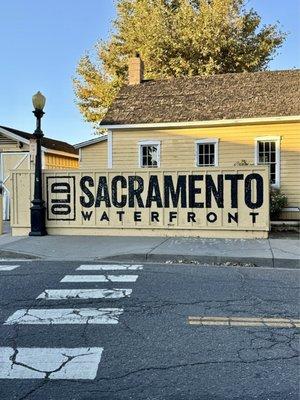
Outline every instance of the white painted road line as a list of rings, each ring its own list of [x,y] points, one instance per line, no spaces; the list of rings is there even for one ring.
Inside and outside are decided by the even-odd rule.
[[[94,271],[98,271],[117,270],[142,270],[144,266],[140,265],[120,265],[114,264],[116,265],[111,264],[87,265],[83,264],[85,265],[80,265],[76,270]]]
[[[0,265],[0,272],[3,271],[11,271],[21,266],[19,265]]]
[[[60,282],[78,282],[82,283],[87,282],[134,282],[138,279],[138,275],[66,275]]]
[[[92,380],[96,378],[99,363],[100,363],[103,348],[99,347],[81,348],[18,348],[15,350],[9,347],[0,347],[0,379],[72,379],[77,380],[81,379]]]
[[[9,317],[4,323],[4,325],[30,324],[35,325],[46,324],[50,325],[59,324],[117,324],[119,316],[123,313],[123,309],[113,308],[80,308],[76,309],[28,309],[30,310],[22,309],[18,310]]]
[[[115,289],[47,289],[36,298],[39,299],[53,300],[72,299],[118,299],[123,298],[130,297],[131,293],[132,293],[132,289],[119,289],[113,288]]]
[[[245,317],[207,317],[191,316],[187,318],[190,325],[211,326],[215,326],[248,327],[246,326],[253,327],[257,326],[261,327],[298,328],[300,327],[300,319],[278,318],[269,318],[251,317],[253,318]]]

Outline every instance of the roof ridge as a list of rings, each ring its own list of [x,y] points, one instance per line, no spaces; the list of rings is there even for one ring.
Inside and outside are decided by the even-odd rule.
[[[273,70],[252,71],[234,72],[220,73],[204,75],[185,75],[154,79],[144,79],[140,85],[149,83],[160,82],[170,82],[175,80],[188,79],[186,80],[199,78],[200,79],[206,79],[222,77],[226,76],[230,76],[239,77],[243,75],[269,74],[287,73],[300,72],[300,68],[291,68],[293,69]],[[131,87],[138,87],[139,85],[127,85],[123,85],[126,87],[130,86]]]

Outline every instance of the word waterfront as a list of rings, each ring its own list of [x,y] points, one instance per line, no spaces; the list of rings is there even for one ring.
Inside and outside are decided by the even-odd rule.
[[[206,221],[210,223],[215,223],[220,219],[224,220],[224,216],[218,216],[218,214],[214,212],[208,212],[203,216],[199,216],[194,212],[186,212],[186,223],[202,223]],[[132,222],[144,222],[149,220],[149,215],[143,216],[141,211],[135,211],[132,213],[127,213],[124,211],[117,211],[114,213],[114,217],[117,217],[117,221],[122,223],[129,220]],[[163,220],[169,224],[176,223],[178,216],[178,212],[173,211],[167,212],[165,217],[162,213],[155,211],[150,211],[150,222],[163,222]],[[239,212],[232,213],[228,212],[224,214],[228,224],[235,222],[236,223],[240,222],[239,221]],[[110,222],[112,218],[109,212],[103,211],[100,215],[98,219],[99,222]],[[82,216],[84,221],[91,221],[93,217],[94,211],[81,211]],[[249,216],[253,224],[255,224],[258,216],[259,216],[259,212],[249,212]],[[130,215],[128,219],[126,214]]]

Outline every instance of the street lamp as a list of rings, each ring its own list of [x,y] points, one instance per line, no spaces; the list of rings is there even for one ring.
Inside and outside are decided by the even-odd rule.
[[[34,184],[34,199],[32,200],[31,215],[31,230],[28,236],[43,236],[47,234],[45,223],[45,213],[46,211],[43,198],[42,187],[42,171],[41,148],[41,142],[44,135],[41,129],[41,119],[44,114],[43,109],[45,105],[46,99],[39,90],[32,98],[32,102],[34,107],[33,115],[34,114],[36,118],[36,129],[33,135],[36,141],[35,173]]]

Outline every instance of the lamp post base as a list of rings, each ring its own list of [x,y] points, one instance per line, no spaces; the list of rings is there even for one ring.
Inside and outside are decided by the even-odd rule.
[[[46,236],[47,234],[47,232],[45,231],[37,231],[35,232],[31,231],[30,233],[29,231],[29,236],[36,236],[34,237],[41,236]]]
[[[38,201],[32,201],[33,205],[31,208],[31,232],[30,230],[29,236],[43,236],[47,235],[46,227],[45,226],[46,220],[45,215],[46,217],[46,210],[43,201],[42,203]]]

